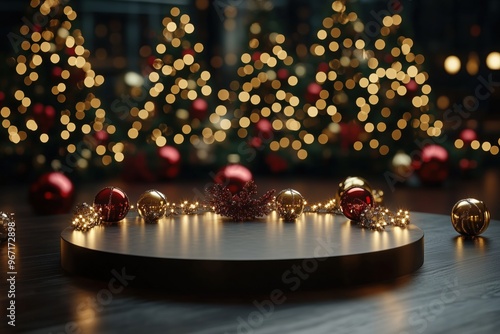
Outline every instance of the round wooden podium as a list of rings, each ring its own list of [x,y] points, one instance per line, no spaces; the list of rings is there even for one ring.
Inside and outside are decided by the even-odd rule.
[[[109,226],[99,226],[86,232],[74,231],[70,226],[61,233],[61,266],[69,273],[107,280],[117,272],[127,274],[130,284],[148,287],[179,291],[249,291],[275,289],[288,290],[330,288],[386,281],[415,272],[424,262],[424,233],[417,226],[412,224],[405,228],[391,226],[381,232],[362,229],[342,216],[310,213],[304,214],[295,222],[281,222],[275,212],[261,220],[239,223],[231,222],[213,213],[164,218],[154,224],[145,224],[140,218],[129,216],[120,223]],[[418,222],[419,214],[414,212],[411,219]]]

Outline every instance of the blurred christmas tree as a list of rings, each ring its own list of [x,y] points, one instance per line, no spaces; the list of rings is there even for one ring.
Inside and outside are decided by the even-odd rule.
[[[3,97],[0,113],[3,119],[0,134],[3,144],[0,150],[4,175],[27,176],[31,172],[39,173],[46,170],[60,170],[67,173],[84,170],[95,163],[99,165],[102,161],[93,161],[94,151],[99,143],[99,133],[104,132],[112,133],[116,129],[111,125],[106,125],[106,113],[101,107],[101,100],[94,94],[95,88],[103,84],[104,78],[93,71],[88,59],[90,52],[83,47],[84,39],[80,30],[74,27],[73,22],[78,16],[71,6],[62,4],[58,1],[45,1],[31,0],[27,17],[36,18],[36,22],[27,22],[16,32],[12,32],[7,36],[15,54],[6,60],[10,66],[3,77],[0,90]]]
[[[211,121],[219,124],[222,129],[226,131],[230,147],[225,151],[239,156],[242,163],[254,165],[254,171],[263,165],[267,165],[266,171],[280,172],[285,171],[290,163],[302,160],[307,157],[307,151],[302,148],[303,142],[298,139],[301,134],[301,122],[305,116],[304,112],[298,108],[301,103],[300,93],[303,88],[298,79],[304,72],[303,68],[296,66],[293,54],[287,50],[288,46],[282,27],[277,19],[269,1],[253,1],[252,20],[248,23],[247,32],[248,38],[239,57],[239,64],[237,70],[238,79],[231,81],[228,87],[220,90],[217,95],[222,102],[211,117]]]
[[[200,59],[205,46],[194,39],[195,28],[188,14],[182,14],[179,8],[173,7],[168,15],[162,19],[163,29],[161,39],[154,48],[154,52],[149,53],[146,58],[146,81],[139,77],[130,93],[133,100],[138,101],[138,106],[132,106],[120,118],[128,124],[122,129],[128,131],[121,135],[127,145],[125,151],[127,156],[125,176],[131,180],[153,180],[158,178],[172,178],[178,174],[181,156],[187,160],[183,165],[202,163],[209,159],[208,148],[214,141],[222,141],[226,138],[214,129],[208,121],[209,106],[212,89],[209,83],[211,76]]]
[[[428,75],[423,68],[424,57],[414,51],[413,39],[400,34],[399,30],[402,22],[400,1],[392,1],[387,8],[379,12],[372,10],[363,21],[361,3],[355,1],[337,0],[331,3],[328,14],[321,22],[321,26],[316,33],[316,40],[310,47],[310,63],[315,65],[314,78],[307,88],[307,103],[302,107],[311,119],[308,131],[335,156],[368,156],[372,158],[393,156],[398,150],[422,149],[413,143],[437,143],[444,124],[438,117],[429,98],[431,87],[428,83]],[[382,169],[389,159],[380,159]]]

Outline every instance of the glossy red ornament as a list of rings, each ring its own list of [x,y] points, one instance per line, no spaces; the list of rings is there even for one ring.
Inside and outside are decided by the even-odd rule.
[[[445,148],[439,145],[433,144],[424,147],[421,152],[420,159],[413,161],[413,167],[422,182],[426,184],[437,184],[441,183],[447,179],[449,172],[449,155]]]
[[[37,103],[33,105],[33,117],[38,126],[43,133],[47,133],[51,129],[54,124],[56,117],[56,113],[55,109],[51,106],[45,106],[41,103]]]
[[[284,81],[288,80],[289,76],[289,72],[286,68],[282,68],[277,71],[277,76],[278,80]]]
[[[197,98],[192,102],[191,109],[191,116],[194,118],[203,119],[206,117],[208,109],[208,102],[201,98]]]
[[[252,59],[254,62],[260,60],[261,52],[256,51],[256,53],[255,51],[252,55]]]
[[[29,200],[32,207],[37,214],[60,214],[69,212],[72,208],[74,197],[74,187],[72,181],[65,175],[59,172],[52,172],[41,175],[30,187],[29,192]]]
[[[160,178],[173,179],[180,173],[181,156],[179,152],[176,147],[170,146],[164,146],[158,149],[159,166],[160,164],[159,174]]]
[[[284,158],[279,155],[275,153],[271,153],[266,156],[265,161],[269,169],[272,173],[280,173],[285,172],[288,168],[288,163]]]
[[[412,79],[405,85],[409,93],[415,93],[417,91],[418,87],[418,85],[416,81]]]
[[[224,167],[218,171],[214,178],[214,182],[228,188],[231,193],[235,194],[242,190],[245,184],[253,179],[253,176],[249,169],[239,164],[231,164]]]
[[[317,72],[322,72],[326,73],[330,70],[329,65],[327,62],[322,62],[318,65]]]
[[[472,141],[477,140],[477,132],[471,129],[464,129],[460,132],[459,137],[464,143],[464,144],[469,145]]]
[[[98,130],[100,131],[96,131],[93,136],[96,141],[96,144],[101,145],[107,145],[109,138],[109,134],[104,130]]]
[[[353,187],[348,189],[341,195],[340,204],[341,209],[344,215],[349,219],[355,221],[360,221],[360,216],[364,209],[369,205],[374,205],[374,199],[370,191],[367,189],[359,187]]]
[[[266,140],[270,141],[270,140],[273,136],[273,128],[271,123],[268,119],[264,118],[262,118],[256,123],[255,127],[257,136],[262,140]]]
[[[125,217],[128,212],[130,208],[129,200],[127,196],[124,191],[119,188],[115,187],[106,187],[97,193],[97,195],[95,196],[93,205],[95,210],[100,214],[102,220],[106,222],[116,222],[121,220]]]
[[[315,103],[320,97],[320,93],[322,89],[322,88],[318,83],[314,82],[312,83],[310,83],[307,88],[306,97],[307,102],[311,103]]]

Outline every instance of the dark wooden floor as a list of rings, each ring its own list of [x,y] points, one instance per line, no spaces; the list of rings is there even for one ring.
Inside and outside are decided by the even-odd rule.
[[[438,188],[423,188],[397,187],[393,193],[383,180],[373,180],[373,185],[385,191],[387,205],[392,208],[404,207],[414,211],[438,214],[418,215],[415,223],[425,231],[425,263],[418,271],[393,282],[362,286],[355,288],[286,292],[286,302],[260,312],[258,306],[270,298],[268,291],[254,294],[222,295],[157,291],[144,287],[110,287],[107,281],[99,281],[68,275],[60,267],[60,233],[69,223],[69,215],[38,217],[32,214],[26,201],[26,187],[2,187],[0,194],[0,210],[17,212],[16,254],[17,275],[16,288],[16,332],[51,333],[133,333],[144,332],[157,333],[377,333],[496,333],[500,327],[500,268],[497,263],[500,256],[500,211],[498,190],[500,185],[500,173],[488,170],[480,179],[455,181]],[[449,221],[449,213],[455,201],[466,196],[484,200],[489,207],[494,220],[482,237],[468,240],[457,236]],[[291,187],[299,191],[310,201],[319,201],[332,197],[340,180],[298,179],[280,180],[260,177],[257,181],[260,192],[270,188],[281,189]],[[126,190],[131,199],[136,199],[142,191],[153,187],[162,191],[171,199],[192,199],[197,189],[202,190],[204,183],[198,181],[166,184],[130,185],[117,181],[110,183]],[[0,296],[1,316],[0,333],[15,332],[7,324],[5,313],[7,300],[6,281],[7,246],[4,242],[0,248],[1,287]],[[77,202],[92,201],[94,194],[105,184],[87,184],[79,187]]]

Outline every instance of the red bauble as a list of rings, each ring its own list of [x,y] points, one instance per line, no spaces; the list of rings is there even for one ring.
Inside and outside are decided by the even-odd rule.
[[[193,101],[191,108],[191,114],[193,118],[203,119],[206,117],[208,109],[208,102],[201,98],[198,98]]]
[[[306,97],[307,102],[311,103],[315,103],[320,97],[320,93],[322,89],[322,88],[318,83],[314,82],[312,83],[310,83],[307,88]]]
[[[288,80],[289,76],[289,72],[288,69],[284,68],[282,68],[277,71],[277,76],[278,80],[284,81]]]
[[[160,168],[159,173],[161,178],[173,179],[179,174],[180,170],[181,156],[179,152],[175,147],[171,146],[164,146],[158,149],[158,155],[160,162]]]
[[[405,86],[410,93],[415,93],[417,91],[418,87],[418,85],[415,80],[411,79]]]
[[[98,193],[95,197],[93,206],[96,211],[100,214],[102,220],[106,222],[116,222],[121,220],[125,217],[128,212],[130,208],[129,200],[127,196],[124,191],[118,188],[114,187],[107,187],[98,192]]]
[[[322,72],[327,73],[329,70],[329,64],[325,62],[322,62],[318,65],[317,72]]]
[[[150,182],[157,181],[157,178],[148,166],[150,158],[146,153],[141,151],[141,152],[134,154],[126,154],[124,162],[124,168],[121,176],[125,181],[130,182]]]
[[[472,141],[477,140],[477,134],[474,130],[470,129],[464,129],[460,132],[459,137],[464,143],[464,144],[469,145]]]
[[[107,145],[109,137],[109,134],[104,130],[99,130],[94,133],[94,137],[98,145]]]
[[[55,80],[59,80],[61,77],[62,72],[62,68],[58,66],[57,66],[52,69],[52,78]]]
[[[195,55],[195,51],[193,49],[189,48],[185,49],[184,48],[182,52],[182,56],[183,56],[188,54],[193,56]]]
[[[340,204],[341,209],[344,215],[349,219],[355,221],[359,221],[361,214],[368,205],[374,205],[374,199],[370,191],[364,188],[360,187],[352,187],[347,190],[341,195]]]
[[[257,136],[262,140],[270,141],[270,140],[273,136],[273,128],[271,123],[268,119],[264,118],[262,118],[256,123],[255,127]]]
[[[441,183],[447,179],[449,171],[449,155],[445,148],[436,144],[432,144],[424,147],[422,150],[420,160],[414,160],[413,165],[414,169],[422,182],[428,184],[436,184]]]
[[[343,149],[347,149],[351,148],[354,143],[359,140],[360,137],[363,132],[363,130],[361,126],[355,121],[350,121],[352,122],[344,123],[340,123],[341,146]]]
[[[252,55],[252,59],[254,62],[260,60],[261,52],[256,51],[256,53],[255,51]]]
[[[69,212],[72,206],[74,197],[74,186],[70,179],[60,172],[50,172],[43,175],[39,178],[30,186],[29,193],[29,200],[32,207],[37,214],[60,214]]]
[[[45,106],[41,103],[37,103],[33,105],[33,117],[38,126],[43,133],[47,133],[51,129],[54,124],[56,116],[56,110],[51,106]]]
[[[265,161],[269,168],[271,172],[275,173],[279,173],[284,172],[288,169],[288,164],[286,160],[282,157],[279,155],[275,153],[270,153],[270,154],[266,156]]]
[[[224,167],[218,171],[214,178],[215,183],[220,184],[223,186],[228,188],[232,194],[235,194],[242,190],[245,184],[253,179],[252,174],[249,169],[239,164],[232,164]]]

